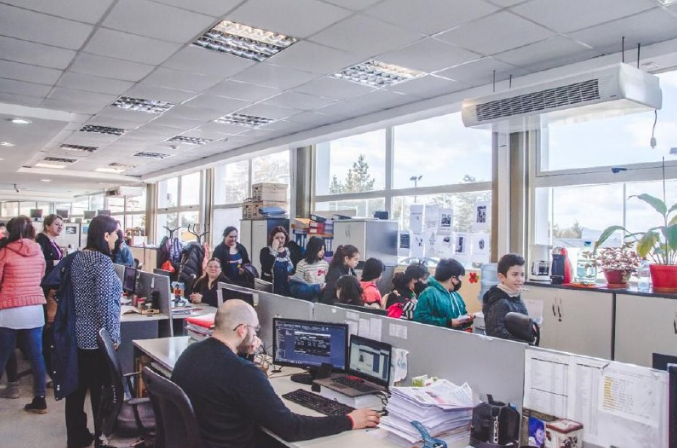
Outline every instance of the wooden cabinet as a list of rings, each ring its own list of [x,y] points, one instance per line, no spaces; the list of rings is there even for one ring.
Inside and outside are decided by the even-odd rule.
[[[533,318],[542,312],[543,320],[541,330],[541,347],[611,360],[613,339],[613,294],[609,292],[596,292],[581,290],[534,286],[528,285],[522,296],[529,310],[529,314]]]
[[[652,367],[653,353],[666,355],[677,356],[677,299],[663,297],[616,294],[616,303],[615,360],[645,366]]]

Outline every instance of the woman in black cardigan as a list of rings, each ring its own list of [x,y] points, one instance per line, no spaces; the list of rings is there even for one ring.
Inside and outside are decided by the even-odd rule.
[[[228,283],[232,283],[229,278],[222,273],[220,260],[217,258],[213,258],[209,260],[205,274],[197,280],[193,286],[190,298],[191,302],[196,303],[205,303],[216,308],[218,305],[217,291],[219,282]]]

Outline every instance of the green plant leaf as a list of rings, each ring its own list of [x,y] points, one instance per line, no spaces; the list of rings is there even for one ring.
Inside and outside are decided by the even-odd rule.
[[[618,230],[622,230],[626,234],[630,233],[622,226],[615,225],[607,228],[603,231],[599,238],[595,243],[593,252],[596,252],[599,247],[613,234]]]
[[[667,212],[668,215],[672,212],[676,210],[677,210],[677,203],[673,204]]]
[[[665,227],[661,227],[661,231],[667,242],[669,249],[673,251],[677,250],[677,225],[673,225]]]
[[[660,199],[648,194],[642,194],[630,196],[630,198],[635,197],[641,200],[650,205],[659,213],[663,216],[667,216],[667,207],[665,203]]]
[[[644,259],[649,253],[660,240],[659,234],[654,231],[647,231],[644,235],[639,241],[637,245],[637,251]]]
[[[670,226],[677,225],[677,215],[676,215],[669,221],[668,225]]]

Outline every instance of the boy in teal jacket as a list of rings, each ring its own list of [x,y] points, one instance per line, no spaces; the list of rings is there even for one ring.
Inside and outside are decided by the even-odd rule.
[[[437,266],[434,277],[429,278],[428,286],[419,297],[413,320],[419,322],[432,325],[462,330],[472,324],[474,317],[467,314],[465,304],[458,291],[461,287],[465,270],[461,263],[450,258],[441,260]]]

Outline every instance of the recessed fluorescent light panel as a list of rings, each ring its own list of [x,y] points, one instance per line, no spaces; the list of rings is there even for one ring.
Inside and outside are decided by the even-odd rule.
[[[32,122],[29,120],[24,119],[20,118],[12,118],[14,119],[10,119],[9,121],[14,124],[23,125],[31,124]]]
[[[78,161],[78,159],[74,159],[55,157],[45,157],[42,161],[49,162],[53,162],[70,164],[74,163]]]
[[[235,113],[231,113],[220,118],[214,121],[217,123],[235,125],[250,128],[257,128],[264,125],[272,123],[275,120],[268,118],[264,117],[260,117],[243,114]]]
[[[111,163],[107,166],[123,170],[136,168],[136,166],[131,164],[118,163],[114,162],[115,163]]]
[[[336,78],[347,80],[376,87],[387,87],[425,75],[423,72],[377,61],[369,61],[364,63],[353,66],[333,75]]]
[[[233,22],[224,20],[202,35],[194,44],[213,51],[225,53],[241,57],[259,62],[263,61],[285,49],[297,41],[295,38]]]
[[[124,129],[111,127],[91,125],[85,125],[79,130],[82,132],[88,132],[121,136],[127,131]]]
[[[14,144],[9,142],[3,142],[5,141],[1,142],[0,141],[0,146],[11,147],[15,146]]]
[[[92,153],[98,150],[98,147],[88,146],[77,145],[67,144],[62,144],[61,143],[60,148],[67,151],[78,152],[85,152]]]
[[[135,157],[145,158],[156,159],[162,159],[172,156],[169,154],[160,153],[148,152],[139,152],[132,155]]]
[[[160,114],[172,108],[174,104],[168,102],[121,96],[111,106],[127,110],[143,112],[154,114]]]
[[[677,0],[656,0],[660,3],[664,5],[669,5],[674,3],[677,2]]]
[[[211,139],[204,139],[195,137],[181,136],[176,136],[169,139],[168,141],[182,144],[193,145],[204,145],[212,141]]]
[[[114,168],[96,168],[95,171],[97,172],[120,174],[123,170]]]
[[[34,167],[41,168],[60,169],[64,169],[66,165],[60,165],[56,164],[39,162],[34,165]]]

